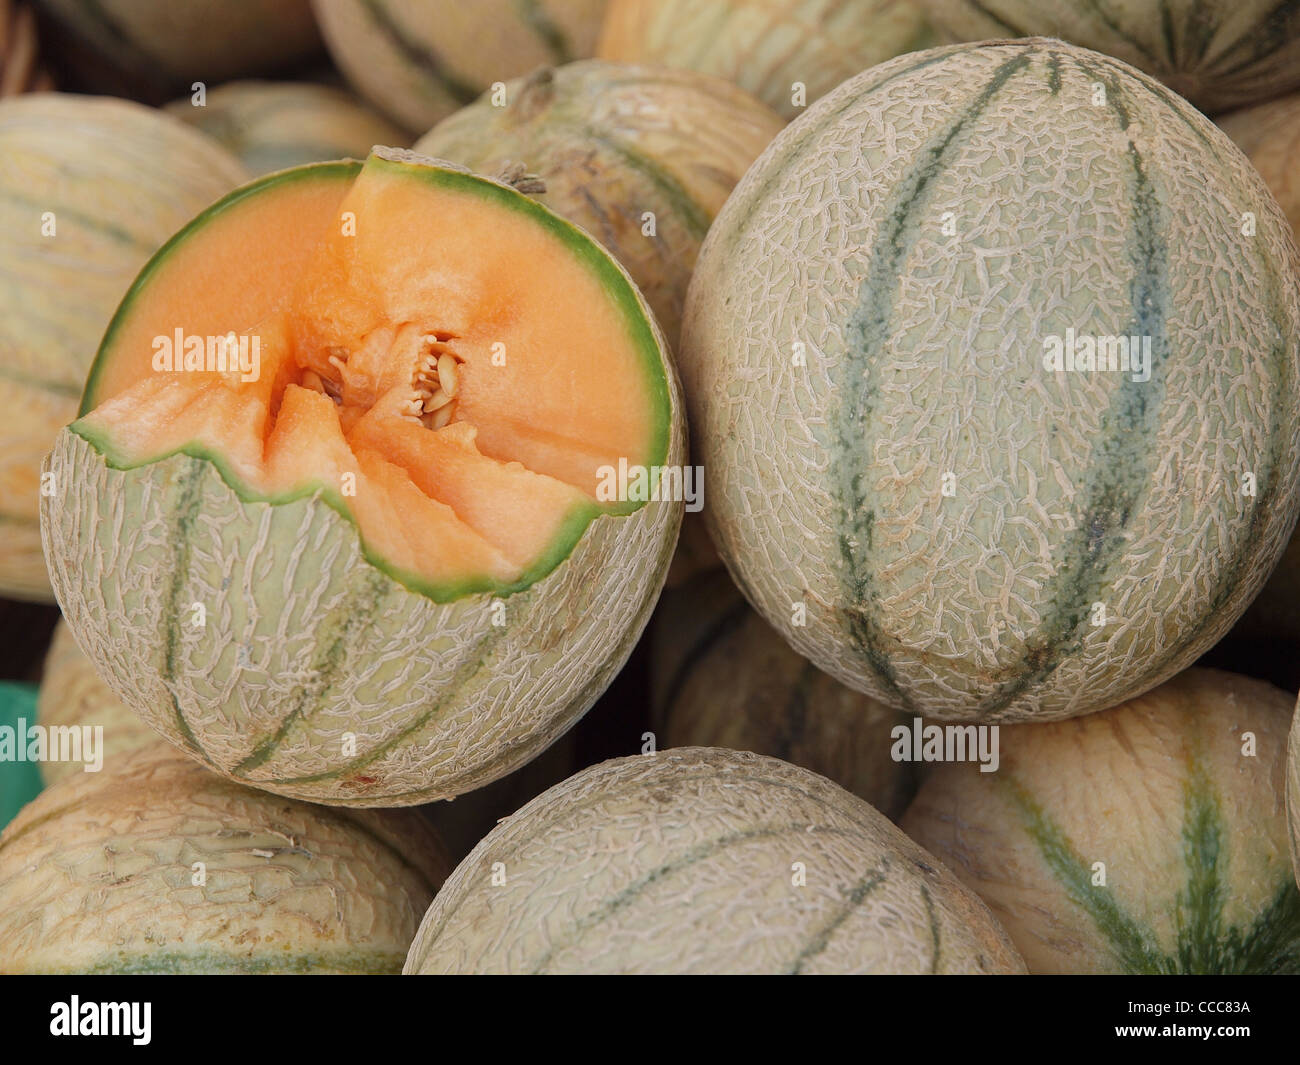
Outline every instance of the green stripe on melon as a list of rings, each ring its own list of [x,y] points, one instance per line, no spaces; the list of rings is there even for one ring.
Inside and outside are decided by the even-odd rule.
[[[405,965],[405,973],[1015,973],[1023,964],[980,902],[874,809],[816,774],[752,753],[685,747],[653,755],[619,759],[585,770],[535,799],[492,831],[456,869],[426,915]]]
[[[1300,6],[1291,0],[1038,0],[917,0],[918,5],[953,39],[972,41],[1008,36],[1055,37],[1113,56],[1152,74],[1210,114],[1258,102],[1300,87]]]
[[[898,707],[940,718],[1064,717],[1110,706],[1173,675],[1222,635],[1258,589],[1295,525],[1300,446],[1300,260],[1284,217],[1248,163],[1212,125],[1157,82],[1113,60],[1057,42],[1032,40],[934,50],[884,63],[840,87],[782,133],[732,194],[705,242],[688,297],[682,365],[710,488],[707,504],[714,540],[747,596],[798,651],[845,683]],[[1077,335],[1150,337],[1150,380],[1119,372],[1058,373],[1044,367],[1045,337]],[[765,453],[787,456],[780,466],[752,461]],[[1212,284],[1206,261],[1234,282]],[[1246,211],[1258,219],[1255,234],[1241,232]]]
[[[0,835],[0,970],[11,973],[392,973],[398,971],[421,914],[449,867],[440,842],[415,811],[339,811],[293,802],[231,784],[160,743],[122,755],[111,772],[73,774],[49,788]]]
[[[1286,739],[1294,699],[1262,681],[1195,668],[1145,695],[1105,712],[1069,722],[1010,726],[1000,729],[1001,766],[988,775],[973,764],[945,763],[932,771],[902,822],[905,831],[939,857],[990,905],[1035,973],[1292,973],[1300,971],[1300,895],[1288,860],[1284,802]]]
[[[19,599],[49,599],[51,594],[41,555],[37,517],[40,464],[60,427],[71,420],[92,355],[117,302],[149,255],[184,222],[248,176],[238,161],[213,140],[156,111],[124,101],[59,94],[33,94],[0,102],[0,226],[7,235],[0,259],[0,377],[10,408],[0,432],[0,522],[5,530],[0,562],[0,592]]]

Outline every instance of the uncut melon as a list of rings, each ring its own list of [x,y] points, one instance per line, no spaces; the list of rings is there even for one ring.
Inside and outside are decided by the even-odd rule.
[[[459,107],[467,105],[492,86],[526,74],[539,66],[562,64],[593,55],[606,0],[476,0],[471,4],[431,4],[424,0],[312,0],[330,54],[358,91],[388,116],[413,131],[422,132]]]
[[[681,974],[686,973],[1016,973],[1023,964],[980,901],[872,807],[815,774],[772,758],[719,749],[685,748],[604,762],[550,789],[496,827],[450,875],[422,922],[403,971],[408,974],[523,973]]]
[[[113,770],[125,754],[141,747],[164,742],[157,732],[147,726],[106,685],[77,645],[66,623],[61,621],[56,628],[44,665],[35,719],[53,735],[55,730],[98,728],[102,730],[94,741],[95,754],[102,763],[102,770]],[[84,772],[84,763],[70,760],[47,760],[40,763],[40,774],[47,786],[67,776]]]
[[[920,9],[906,0],[611,0],[597,50],[599,57],[621,61],[681,67],[720,76],[748,89],[788,120],[802,113],[804,108],[844,80],[889,58],[937,43]]]
[[[1021,36],[1055,37],[1118,58],[1153,75],[1210,114],[1264,100],[1300,87],[1300,6],[1284,0],[1111,0],[1104,4],[1071,0],[917,0],[918,4],[950,38],[968,41]]]
[[[308,0],[185,0],[181,3],[160,3],[156,0],[39,0],[39,6],[111,65],[136,77],[172,90],[189,87],[195,80],[213,82],[244,76],[269,73],[311,57],[320,47],[320,38]]]
[[[723,747],[777,757],[822,775],[868,802],[894,821],[900,816],[916,789],[914,765],[891,758],[891,730],[901,724],[911,727],[910,720],[870,698],[841,685],[793,651],[747,604],[723,571],[699,577],[687,587],[668,591],[661,600],[652,624],[652,692],[654,719],[662,747]]]
[[[87,385],[82,417],[61,434],[46,466],[58,490],[43,500],[43,530],[57,596],[78,643],[113,690],[148,723],[211,767],[253,786],[317,802],[402,806],[453,796],[500,777],[543,750],[592,704],[628,657],[663,583],[683,505],[659,495],[658,471],[683,463],[684,427],[676,375],[650,311],[622,268],[588,236],[513,188],[407,152],[378,148],[367,161],[313,164],[267,176],[234,192],[177,234],[143,271],[111,323]],[[623,463],[643,471],[623,496],[606,494],[607,474]],[[169,370],[168,349],[185,350],[186,368]],[[238,348],[238,373],[217,358]]]
[[[646,297],[671,343],[676,344],[687,287],[703,235],[737,181],[785,124],[775,113],[745,92],[719,79],[691,72],[590,60],[538,71],[507,86],[508,105],[497,108],[488,95],[444,120],[416,143],[415,151],[461,163],[480,173],[497,174],[514,162],[541,179],[546,188],[535,198],[593,235],[623,264]]]
[[[1247,160],[1209,121],[1154,80],[1117,61],[1058,42],[1034,39],[937,49],[885,63],[844,84],[783,131],[736,188],[706,237],[688,295],[681,359],[713,540],[747,597],[798,651],[845,684],[901,709],[941,719],[1057,719],[1113,706],[1177,673],[1225,633],[1260,587],[1292,533],[1300,497],[1300,259],[1286,219]],[[1108,86],[1103,106],[1092,106],[1095,82]]]
[[[205,93],[203,106],[196,106],[191,95],[169,104],[166,110],[214,138],[235,154],[254,176],[311,162],[348,158],[364,158],[374,145],[405,146],[405,133],[340,89],[310,83],[245,81],[225,84]]]
[[[60,94],[30,94],[0,101],[0,228],[7,237],[0,245],[0,363],[8,409],[0,430],[0,595],[35,600],[52,598],[39,541],[38,498],[40,464],[60,428],[76,415],[77,401],[94,353],[115,306],[144,262],[178,227],[249,176],[238,161],[213,140],[159,112],[125,101]]]
[[[986,775],[973,763],[946,763],[930,772],[902,822],[905,831],[939,858],[990,905],[1034,973],[1276,973],[1300,971],[1300,899],[1288,854],[1284,793],[1286,746],[1294,698],[1267,683],[1215,670],[1191,669],[1159,688],[1110,710],[1073,721],[1001,727],[1000,768]]]
[[[422,914],[450,867],[439,840],[416,811],[357,811],[329,809],[272,796],[227,781],[161,743],[126,754],[113,772],[74,774],[46,789],[0,836],[0,971],[11,973],[396,973]]]

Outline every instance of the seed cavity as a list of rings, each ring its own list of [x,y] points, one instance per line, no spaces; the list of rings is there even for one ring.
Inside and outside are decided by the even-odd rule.
[[[460,382],[460,356],[446,344],[454,338],[454,334],[435,331],[423,335],[412,375],[412,402],[407,414],[431,429],[438,430],[449,424],[455,413]]]

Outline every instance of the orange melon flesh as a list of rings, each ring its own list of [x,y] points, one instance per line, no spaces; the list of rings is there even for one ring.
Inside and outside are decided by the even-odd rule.
[[[590,519],[607,508],[595,501],[601,466],[656,465],[666,441],[668,412],[662,366],[646,357],[658,348],[633,291],[596,246],[513,190],[448,170],[373,155],[365,164],[319,164],[271,176],[231,195],[171,240],[142,273],[111,324],[88,384],[81,419],[74,427],[119,466],[138,466],[181,450],[212,459],[241,496],[277,502],[319,492],[356,522],[369,557],[428,591],[514,590],[557,565]],[[257,344],[260,365],[254,379],[193,364],[180,373],[155,364],[162,339],[213,338],[231,334]],[[451,358],[454,398],[439,414],[420,405],[443,385],[428,369]]]

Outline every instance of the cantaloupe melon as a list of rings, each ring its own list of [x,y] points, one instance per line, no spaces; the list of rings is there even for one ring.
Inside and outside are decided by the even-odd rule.
[[[78,647],[66,623],[60,621],[45,660],[35,720],[47,730],[102,729],[96,744],[96,757],[102,764],[100,771],[112,771],[126,753],[144,746],[165,743],[158,733],[150,728],[113,693]],[[39,765],[41,777],[48,786],[70,775],[84,772],[84,761],[47,759]]]
[[[910,0],[611,0],[597,49],[599,57],[621,61],[682,67],[721,76],[751,91],[788,120],[844,80],[889,58],[937,43],[923,15]]]
[[[214,82],[249,75],[268,74],[308,58],[319,49],[321,43],[308,0],[187,0],[181,3],[159,3],[155,0],[38,0],[43,9],[110,64],[147,83],[175,90],[188,87],[195,81]]]
[[[825,776],[896,820],[916,790],[915,764],[893,760],[891,729],[912,722],[879,702],[843,686],[798,655],[748,606],[725,572],[716,570],[662,596],[653,621],[652,692],[655,726],[662,747],[723,747],[777,757]]]
[[[112,772],[74,774],[42,792],[0,836],[0,971],[8,973],[388,973],[397,972],[424,910],[449,868],[439,840],[416,811],[337,811],[273,796],[229,782],[160,743],[128,753]]]
[[[539,66],[561,64],[592,55],[607,0],[481,0],[470,3],[432,4],[424,0],[312,0],[330,54],[359,92],[394,120],[418,134],[494,85],[526,74]]]
[[[583,233],[511,187],[403,151],[379,150],[365,163],[319,163],[270,175],[230,194],[170,241],[142,272],[110,325],[83,396],[83,417],[61,434],[47,465],[55,490],[43,500],[43,529],[56,594],[79,644],[123,701],[170,739],[221,772],[267,790],[333,804],[404,805],[451,797],[500,777],[542,750],[591,705],[630,653],[662,584],[683,510],[657,472],[682,465],[684,428],[675,374],[652,315],[623,269]],[[241,372],[220,369],[220,358],[240,348]],[[168,353],[184,351],[186,369],[169,368]]]
[[[1015,973],[1023,965],[984,906],[935,861],[868,805],[823,778],[775,759],[721,749],[685,748],[604,762],[545,792],[492,831],[449,877],[422,923],[403,970],[409,974],[490,973]]]
[[[1153,75],[1210,114],[1270,98],[1300,86],[1300,7],[1286,0],[1113,0],[1104,3],[1069,0],[917,0],[918,4],[950,38],[969,41],[1018,36],[1051,36],[1114,56]]]
[[[623,264],[648,300],[671,343],[676,344],[687,287],[703,236],[733,187],[784,124],[774,112],[747,93],[722,80],[693,72],[588,60],[553,69],[545,68],[506,86],[506,107],[495,106],[488,95],[444,120],[416,143],[415,151],[464,164],[479,173],[496,174],[514,162],[542,180],[546,190],[535,197],[597,238]]]
[[[897,708],[945,719],[1066,718],[1114,705],[1174,675],[1224,634],[1260,587],[1290,537],[1300,501],[1300,259],[1286,219],[1247,160],[1214,125],[1156,81],[1117,61],[1058,42],[1032,39],[932,50],[885,63],[844,84],[781,133],[737,187],[706,238],[689,291],[681,357],[713,539],[745,594],[798,651],[841,681]]]
[[[342,90],[324,85],[299,82],[239,81],[225,84],[204,93],[202,106],[197,105],[193,93],[169,104],[166,110],[223,143],[255,176],[311,162],[350,158],[364,158],[374,145],[406,146],[405,133]]]
[[[1266,683],[1214,670],[1192,669],[1153,691],[1111,710],[1074,721],[1001,727],[999,770],[986,774],[970,763],[941,764],[930,773],[901,825],[987,902],[1013,939],[1033,973],[1275,973],[1300,971],[1300,897],[1288,857],[1284,790],[1287,735],[1294,699]]]
[[[39,467],[60,428],[76,415],[78,397],[97,345],[116,305],[145,260],[183,223],[249,175],[218,143],[159,112],[129,102],[64,94],[30,94],[0,101],[0,257],[0,372],[4,380],[7,412],[0,431],[0,594],[23,599],[51,599],[38,531]]]

